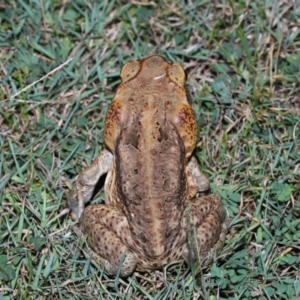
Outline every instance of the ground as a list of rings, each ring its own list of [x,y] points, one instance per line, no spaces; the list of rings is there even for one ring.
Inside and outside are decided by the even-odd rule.
[[[109,1],[8,0],[0,2],[0,299],[261,299],[300,299],[300,145],[300,8],[298,0],[214,1]],[[158,54],[183,65],[188,75],[188,85],[199,126],[199,142],[195,152],[205,173],[210,179],[212,192],[220,196],[229,213],[230,226],[224,248],[211,267],[204,269],[200,275],[190,271],[184,264],[171,264],[162,271],[142,274],[136,273],[127,279],[109,277],[84,254],[85,242],[79,242],[70,227],[72,222],[67,213],[65,196],[76,174],[92,161],[103,147],[103,124],[105,115],[119,80],[120,67],[130,60],[143,58],[153,54]],[[103,193],[98,193],[94,199],[94,203],[103,201]]]

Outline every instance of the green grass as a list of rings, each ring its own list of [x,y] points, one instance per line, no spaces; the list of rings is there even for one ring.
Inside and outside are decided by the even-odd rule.
[[[133,1],[63,1],[47,0],[33,1],[17,0],[0,2],[0,299],[199,299],[300,299],[300,293],[300,112],[300,7],[296,0],[286,1],[229,1],[152,1],[146,6]],[[224,248],[219,257],[209,269],[203,270],[203,276],[195,278],[185,265],[172,264],[162,271],[134,275],[127,279],[109,277],[83,255],[84,243],[78,241],[70,228],[72,223],[66,211],[65,196],[75,175],[94,159],[103,146],[103,123],[106,112],[120,79],[119,74],[122,64],[131,60],[143,58],[152,54],[161,54],[169,60],[181,63],[187,71],[190,91],[199,126],[199,143],[195,153],[204,171],[210,179],[213,192],[219,194],[232,220]],[[101,193],[94,201],[104,199]]]

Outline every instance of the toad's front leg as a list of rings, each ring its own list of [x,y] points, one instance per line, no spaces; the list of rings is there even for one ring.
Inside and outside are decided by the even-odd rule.
[[[195,156],[192,156],[187,166],[191,173],[192,179],[197,189],[197,192],[203,192],[209,190],[210,185],[209,181],[205,175],[200,168],[200,166]]]
[[[196,158],[192,156],[189,161],[185,170],[185,172],[187,180],[186,199],[189,200],[193,199],[196,195],[197,193],[201,193],[206,191],[209,190],[210,186],[209,180],[207,178],[201,170]]]
[[[100,153],[92,164],[82,171],[80,173],[76,178],[74,183],[72,189],[67,196],[67,201],[72,213],[72,219],[78,221],[84,209],[84,204],[90,200],[96,185],[100,177],[111,169],[113,160],[113,156],[112,153],[105,149],[100,152]]]

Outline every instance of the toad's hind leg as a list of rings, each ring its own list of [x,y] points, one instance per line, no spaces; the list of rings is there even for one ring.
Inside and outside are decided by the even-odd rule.
[[[224,243],[228,225],[226,220],[227,216],[227,211],[217,197],[211,195],[209,196],[203,196],[195,199],[185,211],[185,217],[183,220],[182,227],[188,233],[187,243],[183,250],[183,259],[189,264],[194,261],[199,260],[202,267],[206,266],[210,264],[215,255],[219,253]]]
[[[120,267],[120,273],[121,277],[127,277],[133,272],[136,267],[137,261],[136,254],[129,250],[126,244],[130,242],[131,236],[128,223],[126,217],[120,212],[104,205],[91,205],[85,209],[79,221],[79,228],[83,235],[87,235],[87,239],[91,254],[93,260],[97,262],[105,271],[111,275],[115,275]]]

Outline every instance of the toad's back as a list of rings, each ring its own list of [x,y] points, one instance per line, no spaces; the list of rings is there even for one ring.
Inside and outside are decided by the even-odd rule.
[[[179,231],[174,228],[179,226],[182,201],[184,196],[185,182],[184,162],[185,152],[183,142],[174,126],[167,120],[166,109],[162,107],[164,101],[159,101],[159,94],[156,99],[151,101],[150,97],[145,96],[146,101],[143,110],[138,110],[135,119],[128,120],[132,126],[126,126],[122,130],[116,146],[116,182],[119,197],[125,208],[125,213],[131,224],[133,236],[141,245],[145,253],[151,257],[158,257],[165,252],[165,246],[168,240],[173,238],[172,234]]]
[[[107,117],[106,128],[106,143],[114,150],[116,167],[114,180],[121,208],[129,220],[134,244],[139,244],[146,256],[153,257],[159,257],[164,254],[167,247],[168,241],[174,240],[174,236],[178,231],[183,210],[183,200],[185,196],[186,180],[184,171],[186,158],[192,151],[195,145],[196,137],[196,122],[194,114],[188,103],[185,87],[185,75],[180,66],[176,64],[170,64],[160,57],[154,56],[144,61],[125,65],[126,69],[121,71],[122,83],[119,87]]]

